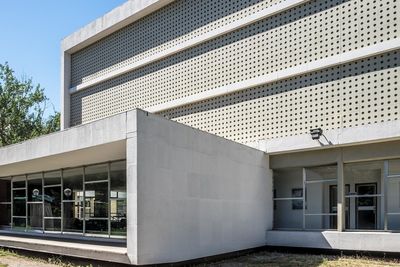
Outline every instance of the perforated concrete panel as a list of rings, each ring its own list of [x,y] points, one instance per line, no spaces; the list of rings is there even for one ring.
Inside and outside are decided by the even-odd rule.
[[[215,29],[271,6],[283,0],[232,0],[226,1],[216,0],[178,0],[158,11],[118,31],[90,46],[72,55],[72,59],[71,85],[73,86],[91,80],[157,53],[160,52]]]
[[[334,0],[330,1],[313,1],[289,10],[137,70],[71,95],[71,125],[83,123],[135,108],[145,108],[252,78],[399,37],[398,15],[399,7],[396,0],[385,1]],[[398,119],[398,103],[394,96],[398,95],[398,53],[393,53],[303,76],[172,110],[162,113],[167,116],[201,129],[238,141],[245,142],[304,133],[313,127],[335,128],[355,126],[359,124]],[[278,1],[182,1],[178,1],[72,55],[72,86],[87,81],[163,50],[215,28],[277,3]]]
[[[310,129],[320,127],[326,130],[343,127],[348,127],[400,119],[400,91],[399,87],[400,59],[400,50],[364,60],[290,79],[285,80],[268,85],[250,89],[183,107],[173,109],[162,113],[165,116],[200,129],[241,142],[252,142],[258,140],[289,136],[305,133],[308,133]]]

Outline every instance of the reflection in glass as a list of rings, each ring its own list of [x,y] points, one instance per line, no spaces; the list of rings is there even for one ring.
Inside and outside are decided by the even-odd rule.
[[[24,176],[17,176],[12,178],[13,182],[12,181],[13,185],[13,189],[20,188],[25,188],[26,186],[26,177]]]
[[[61,231],[61,219],[45,219],[45,225],[44,230],[47,231],[57,231],[57,232]]]
[[[78,201],[78,200],[82,201],[82,196],[83,196],[82,192],[83,180],[83,170],[82,168],[78,168],[76,169],[72,169],[64,170],[63,175],[63,199],[66,200],[73,200]]]
[[[82,232],[83,230],[83,212],[82,203],[80,202],[64,202],[63,205],[64,205],[63,218],[63,231],[66,232]]]
[[[126,200],[126,161],[118,162],[111,163],[110,168],[110,192],[111,228],[111,235],[126,235],[126,227],[127,223],[126,218],[127,211]]]
[[[108,183],[107,182],[103,183],[85,184],[85,197],[86,201],[85,210],[85,214],[86,218],[108,218]]]
[[[13,218],[13,229],[16,230],[25,230],[26,228],[26,219],[24,218]]]
[[[13,193],[13,216],[26,216],[26,194],[25,196],[26,190],[24,189],[20,190],[14,190]]]
[[[44,184],[45,186],[50,185],[56,185],[61,184],[61,171],[52,171],[54,172],[50,172],[44,173]]]
[[[49,187],[44,189],[45,194],[44,195],[44,203],[45,217],[61,217],[61,187],[57,186],[58,187]]]
[[[126,235],[126,214],[127,208],[126,203],[126,199],[111,199],[111,235]]]
[[[11,202],[11,179],[9,178],[2,178],[4,179],[0,179],[0,202]]]
[[[108,235],[108,220],[106,219],[101,220],[99,219],[91,219],[86,221],[86,233],[95,234],[101,234]]]
[[[126,161],[116,162],[63,170],[0,178],[0,229],[8,229],[11,225],[13,230],[54,232],[99,234],[103,236],[116,235],[126,236],[127,195],[126,188]]]
[[[33,204],[28,204],[28,227],[29,229],[38,230],[42,230],[43,218],[43,207],[42,203],[41,203]]]
[[[98,165],[90,166],[85,168],[85,182],[96,181],[100,181],[102,180],[107,181],[108,179],[108,165],[106,164],[101,164],[103,165]]]
[[[31,174],[33,175],[28,175],[28,201],[31,202],[41,202],[42,200],[43,195],[42,192],[42,174]]]

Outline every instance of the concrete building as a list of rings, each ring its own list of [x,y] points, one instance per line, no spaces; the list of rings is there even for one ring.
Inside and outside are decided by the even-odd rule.
[[[129,1],[64,39],[62,43],[62,131],[0,149],[0,175],[1,245],[81,257],[134,264],[148,264],[177,262],[267,245],[365,251],[400,252],[400,103],[399,74],[400,66],[399,5],[397,1],[349,0],[326,1],[314,0],[137,0]]]

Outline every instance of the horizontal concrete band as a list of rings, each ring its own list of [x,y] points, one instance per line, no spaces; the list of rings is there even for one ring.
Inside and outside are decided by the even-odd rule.
[[[175,0],[137,0],[135,1],[128,1],[87,25],[68,36],[62,41],[62,51],[70,54],[92,44],[98,40],[126,26],[163,7],[173,2]]]
[[[122,75],[163,59],[206,42],[244,27],[266,18],[310,1],[311,0],[287,0],[275,5],[255,13],[244,18],[231,23],[223,27],[218,28],[168,49],[153,55],[111,72],[90,81],[83,83],[69,89],[71,94],[73,93],[87,88]]]
[[[325,58],[304,64],[282,70],[243,81],[231,84],[203,92],[174,100],[147,108],[144,109],[149,112],[158,112],[198,102],[224,95],[267,84],[313,72],[347,63],[385,53],[398,49],[400,49],[400,38],[395,38],[397,39],[390,40],[366,47]]]

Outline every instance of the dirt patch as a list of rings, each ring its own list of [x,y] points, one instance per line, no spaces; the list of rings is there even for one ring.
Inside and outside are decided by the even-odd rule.
[[[58,265],[46,263],[32,259],[14,256],[3,256],[5,257],[0,257],[0,264],[2,264],[9,267],[60,267],[60,265]]]
[[[400,260],[391,259],[393,260],[378,258],[373,258],[354,256],[341,256],[319,255],[295,254],[289,253],[267,252],[261,252],[221,261],[213,263],[195,265],[198,267],[300,267],[304,266],[311,267],[365,267],[386,266],[391,267],[396,266],[400,266]]]

